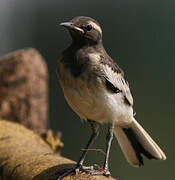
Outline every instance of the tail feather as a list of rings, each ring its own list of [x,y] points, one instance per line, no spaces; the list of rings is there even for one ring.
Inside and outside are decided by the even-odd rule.
[[[136,135],[132,129],[131,128],[125,129],[127,128],[123,128],[123,130],[130,142],[134,150],[139,161],[139,166],[144,165],[142,156],[141,155],[141,154],[145,155],[148,159],[158,159],[155,157],[151,154],[145,149],[144,148],[141,144],[137,139]]]
[[[125,156],[128,162],[132,165],[137,167],[140,166],[144,165],[143,161],[142,154],[145,156],[149,159],[154,159],[161,160],[159,159],[165,160],[166,158],[165,154],[163,152],[147,133],[135,119],[134,119],[130,127],[128,128],[124,128],[117,126],[115,126],[115,135]]]
[[[125,156],[125,157],[130,164],[136,167],[140,166],[141,164],[139,160],[139,158],[136,153],[135,150],[132,145],[130,141],[127,136],[123,130],[123,129],[118,126],[117,127],[116,125],[115,130],[114,132],[120,146]]]
[[[165,154],[164,153],[160,148],[154,141],[150,136],[137,121],[134,119],[132,124],[131,127],[136,134],[138,139],[138,141],[140,141],[144,148],[148,150],[148,152],[149,152],[154,156],[155,156],[156,159],[165,160],[166,158]]]

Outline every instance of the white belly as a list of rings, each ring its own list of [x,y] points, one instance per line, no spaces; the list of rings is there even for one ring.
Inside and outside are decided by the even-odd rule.
[[[78,88],[68,87],[63,87],[64,94],[66,99],[68,103],[75,112],[83,119],[89,119],[94,120],[100,122],[110,122],[114,121],[118,124],[121,125],[125,125],[130,124],[132,120],[133,112],[132,108],[120,101],[121,97],[120,98],[120,94],[113,94],[106,91],[105,89],[92,87],[88,82],[85,87],[79,86]]]
[[[101,79],[92,80],[90,81],[86,79],[78,78],[72,78],[72,75],[64,69],[63,73],[67,73],[63,75],[63,74],[59,77],[60,83],[64,93],[64,95],[68,103],[75,112],[83,119],[90,119],[99,122],[110,122],[114,121],[119,125],[125,126],[131,123],[133,115],[133,111],[131,106],[126,105],[123,101],[123,97],[120,93],[116,94],[108,92],[101,81]]]
[[[63,87],[64,95],[68,103],[75,112],[83,119],[89,119],[99,121],[107,121],[107,114],[104,102],[103,103],[103,99],[100,98],[100,94],[98,92],[97,94],[97,89],[90,87],[83,87],[81,86],[76,88],[74,87]]]

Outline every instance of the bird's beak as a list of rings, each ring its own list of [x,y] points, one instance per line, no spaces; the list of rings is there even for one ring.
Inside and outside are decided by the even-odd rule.
[[[64,23],[60,23],[60,25],[69,29],[77,31],[82,34],[84,34],[84,30],[76,26],[71,22],[62,22]]]

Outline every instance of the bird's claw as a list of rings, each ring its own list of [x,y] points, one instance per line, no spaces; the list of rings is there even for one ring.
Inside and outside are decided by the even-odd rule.
[[[100,168],[99,166],[95,164],[94,166],[86,166],[78,165],[75,167],[71,169],[70,169],[62,174],[58,177],[58,180],[60,180],[66,176],[76,174],[80,172],[81,171],[85,172],[92,175],[103,175],[109,177],[111,175],[109,170],[105,170],[104,168]]]
[[[105,170],[101,168],[97,170],[92,170],[87,172],[92,175],[103,175],[107,177],[111,176],[111,175],[109,171],[110,170]]]
[[[106,177],[111,176],[111,174],[109,170],[104,170],[104,171],[103,175],[108,176]]]
[[[103,175],[107,177],[111,176],[111,174],[109,170],[101,167],[99,165],[95,164],[94,163],[93,169],[92,169],[88,171],[85,171],[88,173],[92,175]]]

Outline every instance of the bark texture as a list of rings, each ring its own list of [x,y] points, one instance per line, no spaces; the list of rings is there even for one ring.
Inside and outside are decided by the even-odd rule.
[[[55,153],[50,147],[40,136],[20,125],[16,123],[3,120],[0,120],[0,179],[7,180],[57,180],[59,174],[75,165],[75,162],[60,156],[60,155]],[[115,180],[110,177],[105,177],[101,175],[96,176],[87,174],[82,172],[75,175],[71,176],[64,177],[63,180]]]
[[[21,123],[27,127],[36,131],[41,132],[47,129],[48,111],[48,82],[47,84],[48,76],[47,67],[45,62],[40,54],[34,49],[28,48],[29,49],[19,50],[5,56],[0,59],[0,117],[9,120]]]

